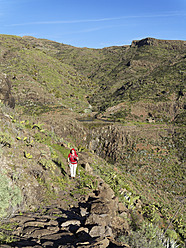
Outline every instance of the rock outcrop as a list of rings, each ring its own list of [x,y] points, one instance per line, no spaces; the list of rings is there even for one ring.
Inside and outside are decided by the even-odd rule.
[[[126,160],[127,149],[133,149],[136,144],[137,140],[144,137],[144,136],[149,139],[153,139],[154,138],[159,139],[166,134],[174,134],[174,127],[165,125],[161,125],[161,129],[157,126],[147,126],[147,125],[143,128],[138,127],[133,125],[134,126],[111,125],[107,125],[109,126],[104,126],[96,129],[92,129],[87,139],[89,142],[88,148],[101,157],[111,162],[121,162]]]
[[[9,107],[14,108],[15,106],[15,100],[11,93],[11,83],[9,79],[8,79],[6,74],[0,74],[0,101],[1,101],[5,104],[11,106]]]
[[[182,50],[180,49],[185,49],[186,45],[186,42],[179,40],[181,41],[177,40],[162,40],[149,37],[141,40],[136,40],[132,41],[131,47],[137,46],[138,47],[145,46],[143,45],[158,46],[162,46],[160,45],[167,46],[169,48],[171,47],[173,49],[177,49]]]
[[[118,200],[111,188],[101,179],[97,177],[98,183],[97,190],[89,195],[78,199],[78,205],[66,207],[62,204],[63,200],[61,198],[61,205],[59,199],[51,205],[33,212],[25,212],[14,216],[8,221],[14,223],[14,230],[12,233],[17,241],[10,244],[0,246],[3,248],[18,247],[54,247],[58,248],[73,247],[97,247],[101,248],[112,247],[130,247],[116,241],[117,236],[121,234],[127,234],[129,231],[129,227],[126,220],[121,215],[121,213],[128,210],[123,207],[123,212],[119,206]]]

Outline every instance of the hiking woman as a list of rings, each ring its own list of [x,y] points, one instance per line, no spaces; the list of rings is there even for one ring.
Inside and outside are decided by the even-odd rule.
[[[70,169],[71,174],[71,178],[75,178],[76,174],[77,164],[78,160],[78,156],[74,148],[73,147],[70,151],[70,152],[68,156],[68,161]]]

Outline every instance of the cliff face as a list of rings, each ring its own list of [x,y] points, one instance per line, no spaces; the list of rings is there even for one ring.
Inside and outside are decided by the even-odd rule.
[[[167,49],[168,49],[185,50],[186,48],[186,42],[179,40],[164,40],[156,39],[148,37],[149,38],[147,38],[140,40],[136,40],[132,41],[131,47],[135,47],[135,46],[139,47],[147,45],[152,46],[157,46],[161,47],[162,46],[167,47]]]
[[[175,131],[174,127],[170,125],[157,125],[153,124],[151,125],[147,124],[142,127],[138,126],[117,125],[111,124],[113,125],[106,126],[99,128],[91,130],[88,137],[89,143],[89,149],[93,151],[100,156],[114,163],[119,161],[121,164],[125,164],[130,161],[126,158],[128,158],[128,154],[135,153],[137,154],[138,149],[141,150],[148,150],[145,152],[155,152],[155,156],[157,150],[161,151],[163,148],[161,147],[162,145],[163,138],[168,136],[172,137]]]

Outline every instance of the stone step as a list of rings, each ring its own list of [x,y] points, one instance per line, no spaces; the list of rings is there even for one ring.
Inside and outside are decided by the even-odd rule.
[[[88,247],[98,247],[102,248],[111,247],[125,247],[127,246],[118,245],[114,239],[116,233],[122,232],[122,234],[128,229],[127,225],[124,219],[118,215],[127,210],[121,205],[118,208],[118,199],[114,197],[113,191],[102,181],[100,181],[99,188],[99,193],[91,193],[87,198],[76,199],[76,206],[68,206],[67,209],[57,205],[55,201],[52,205],[39,209],[34,212],[28,212],[13,216],[10,220],[11,223],[16,223],[14,230],[12,233],[17,241],[10,244],[6,244],[0,245],[0,247],[5,248],[13,247],[17,248],[26,247],[24,248],[33,247],[38,248],[43,247],[50,248],[48,247],[65,248],[74,247],[79,248]]]

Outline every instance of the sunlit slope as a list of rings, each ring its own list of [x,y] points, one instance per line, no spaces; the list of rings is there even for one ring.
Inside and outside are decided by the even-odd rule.
[[[60,105],[64,107],[69,107],[75,110],[84,110],[88,105],[86,98],[86,89],[89,81],[82,76],[71,66],[63,63],[57,59],[47,54],[43,51],[32,46],[25,40],[19,37],[1,35],[0,38],[1,60],[0,71],[8,75],[8,76],[12,82],[12,93],[16,99],[16,103],[19,105],[26,106],[30,109],[35,105],[42,107],[50,105]]]
[[[148,38],[138,41],[133,41],[131,46],[110,47],[101,49],[78,48],[55,42],[41,39],[40,40],[29,37],[24,38],[34,46],[59,60],[64,63],[74,67],[76,70],[87,78],[91,80],[91,85],[93,86],[93,90],[89,94],[89,101],[99,109],[104,109],[123,101],[136,101],[140,100],[161,101],[166,101],[174,94],[178,97],[184,86],[185,74],[185,67],[186,41],[175,41],[157,40],[152,38]]]

